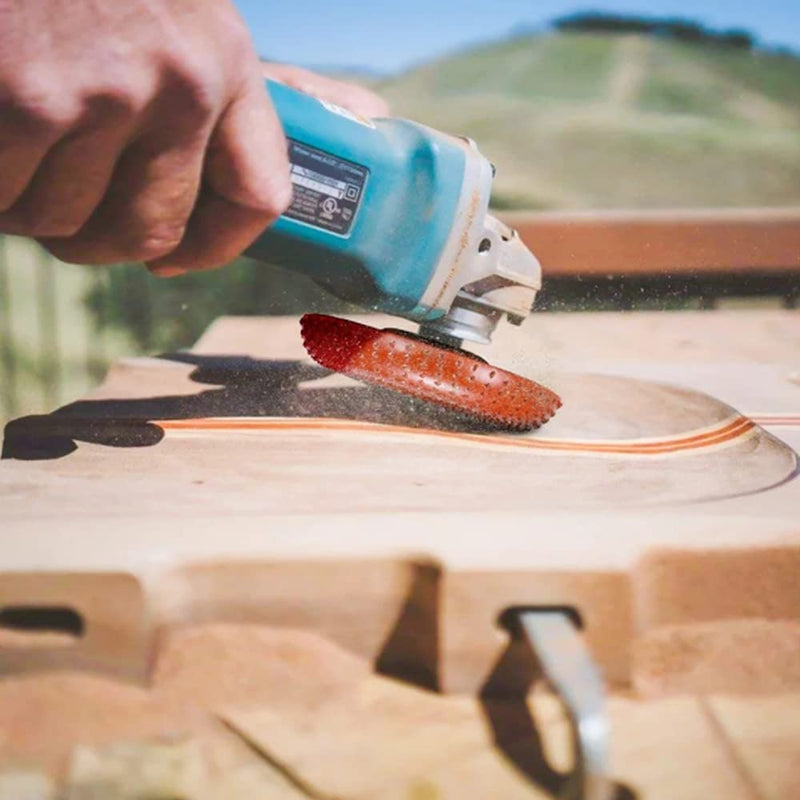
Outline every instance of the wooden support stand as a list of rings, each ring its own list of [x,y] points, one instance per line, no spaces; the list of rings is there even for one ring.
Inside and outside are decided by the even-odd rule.
[[[0,588],[0,761],[9,767],[39,752],[51,774],[65,776],[75,744],[101,748],[120,740],[174,734],[207,744],[220,762],[255,763],[267,752],[269,785],[316,796],[469,797],[474,786],[503,787],[503,796],[544,797],[560,788],[558,744],[535,775],[530,714],[504,695],[537,675],[498,620],[509,607],[568,608],[582,620],[586,640],[613,691],[609,706],[616,790],[648,797],[773,796],[799,777],[795,770],[772,768],[765,737],[797,753],[800,632],[800,495],[794,450],[800,446],[799,315],[777,312],[541,315],[519,330],[501,329],[491,359],[561,391],[565,408],[542,430],[528,435],[489,435],[422,428],[417,408],[341,378],[327,376],[304,358],[295,318],[220,320],[189,354],[120,363],[94,394],[49,416],[17,420],[6,428],[0,475],[0,523],[7,538]],[[381,741],[410,771],[390,759],[372,772],[342,763],[342,752],[368,752]],[[135,756],[102,751],[120,775]],[[423,758],[451,735],[464,749]],[[80,774],[105,769],[84,752]],[[731,697],[741,691],[771,693],[768,699]],[[47,752],[39,750],[44,729],[50,730]],[[92,706],[118,711],[85,713]]]

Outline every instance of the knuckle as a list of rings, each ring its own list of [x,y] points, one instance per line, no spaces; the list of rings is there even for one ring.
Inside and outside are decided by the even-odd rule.
[[[60,261],[67,263],[78,263],[79,259],[77,259],[69,246],[60,241],[42,238],[37,240],[38,244],[46,251]]]
[[[241,56],[242,53],[249,53],[253,48],[251,35],[247,26],[239,14],[235,13],[229,13],[227,9],[217,20],[217,27],[221,40],[226,47],[237,56]]]
[[[85,101],[86,110],[89,116],[96,121],[105,124],[117,122],[127,122],[133,119],[142,111],[146,104],[146,98],[131,84],[119,84],[97,88],[91,92]]]
[[[167,78],[165,82],[165,93],[171,107],[179,109],[195,118],[205,120],[214,116],[220,109],[222,101],[221,78],[204,65],[188,57],[180,59],[173,59],[167,68]]]
[[[12,80],[4,82],[4,90],[0,98],[0,118],[3,128],[19,135],[35,137],[45,137],[58,134],[68,128],[80,116],[80,104],[74,94],[61,91],[57,82],[41,72],[21,70]]]
[[[145,231],[130,242],[126,248],[126,259],[140,261],[150,261],[165,257],[174,251],[180,244],[183,238],[185,227],[181,226],[159,224]]]

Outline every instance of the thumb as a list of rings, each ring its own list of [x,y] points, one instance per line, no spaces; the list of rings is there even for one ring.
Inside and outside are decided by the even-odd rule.
[[[282,214],[291,202],[292,194],[286,141],[280,121],[274,109],[262,80],[256,73],[243,90],[228,106],[220,118],[210,140],[204,171],[204,180],[208,187],[227,200],[252,209],[263,211],[268,222]]]

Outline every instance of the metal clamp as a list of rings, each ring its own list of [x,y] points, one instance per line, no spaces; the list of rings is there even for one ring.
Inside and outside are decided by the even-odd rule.
[[[545,678],[559,697],[570,719],[575,757],[575,768],[568,785],[568,796],[577,800],[607,800],[611,796],[612,782],[610,778],[609,735],[607,719],[605,713],[605,691],[601,674],[571,614],[567,610],[553,609],[518,610],[516,617],[521,632],[542,668]]]

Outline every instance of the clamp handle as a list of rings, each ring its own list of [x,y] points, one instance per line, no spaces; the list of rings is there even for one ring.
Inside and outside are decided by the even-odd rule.
[[[566,785],[564,795],[572,800],[607,800],[613,795],[610,774],[609,729],[605,710],[605,689],[601,673],[580,631],[579,623],[574,613],[567,609],[531,608],[517,608],[504,614],[503,623],[518,633],[531,649],[543,672],[545,678],[560,699],[570,720],[575,757],[575,768]]]

